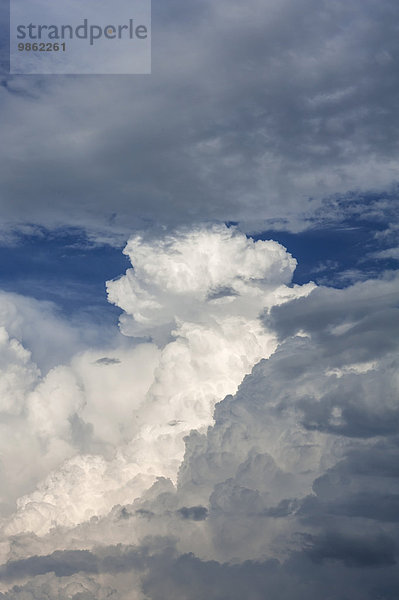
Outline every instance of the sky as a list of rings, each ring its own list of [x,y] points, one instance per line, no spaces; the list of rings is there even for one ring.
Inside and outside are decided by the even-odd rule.
[[[249,0],[244,4],[235,0],[152,0],[152,75],[9,75],[7,2],[0,8],[0,600],[243,600],[396,600],[399,595],[399,377],[399,175],[398,117],[399,5],[392,0]]]

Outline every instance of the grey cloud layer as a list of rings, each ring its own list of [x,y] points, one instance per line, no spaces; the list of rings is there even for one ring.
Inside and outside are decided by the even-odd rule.
[[[167,225],[210,219],[242,221],[245,228],[258,228],[273,222],[295,228],[315,212],[320,198],[357,189],[388,189],[397,177],[398,155],[398,60],[399,42],[396,27],[399,9],[394,0],[341,2],[253,0],[244,4],[231,0],[227,2],[153,3],[154,68],[152,77],[90,78],[9,78],[0,89],[2,116],[2,215],[11,221],[30,221],[53,225],[78,224],[93,229],[124,232],[133,227],[145,227],[154,220]]]

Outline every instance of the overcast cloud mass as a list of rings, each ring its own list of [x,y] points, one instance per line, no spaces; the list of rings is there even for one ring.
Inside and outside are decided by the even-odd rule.
[[[12,224],[21,220],[52,225],[75,224],[109,235],[147,225],[155,219],[166,226],[205,220],[240,221],[243,228],[263,230],[273,223],[282,228],[302,228],[309,218],[326,219],[333,210],[329,202],[321,215],[317,213],[321,203],[332,196],[377,191],[387,193],[397,181],[398,157],[398,6],[394,0],[375,1],[261,0],[212,2],[207,0],[157,2],[153,1],[153,76],[126,77],[4,77],[0,93],[2,143],[1,170],[3,220]]]
[[[395,1],[237,0],[153,0],[153,73],[149,76],[9,76],[4,68],[0,74],[0,262],[0,598],[6,600],[398,600],[399,594],[399,244],[398,195],[399,5]],[[7,61],[4,7],[0,11],[1,66]]]

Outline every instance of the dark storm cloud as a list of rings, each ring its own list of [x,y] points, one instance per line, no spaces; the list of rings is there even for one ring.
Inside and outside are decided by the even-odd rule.
[[[371,537],[359,535],[355,537],[331,533],[325,535],[325,537],[317,539],[312,542],[312,547],[309,551],[309,554],[313,560],[317,562],[327,560],[338,560],[343,562],[346,567],[378,567],[386,565],[395,565],[397,550],[394,541],[389,537],[382,535]]]
[[[33,556],[23,560],[11,561],[0,568],[0,580],[13,580],[36,576],[48,573],[53,573],[58,577],[66,577],[78,573],[94,574],[99,573],[117,573],[132,569],[144,569],[150,553],[149,548],[144,547],[140,549],[130,546],[105,546],[95,551],[78,550],[68,551],[58,551],[46,556]],[[169,542],[165,540],[166,546]]]
[[[90,575],[100,569],[103,574],[111,573],[116,577],[130,570],[142,570],[144,574],[139,585],[146,597],[156,600],[167,598],[202,600],[209,598],[240,600],[244,597],[256,600],[263,600],[266,594],[272,600],[304,600],[308,598],[319,598],[328,588],[331,600],[349,597],[360,600],[378,597],[393,599],[399,588],[399,581],[392,564],[394,553],[393,543],[382,535],[374,539],[364,538],[354,539],[349,536],[339,536],[332,534],[320,540],[308,540],[306,552],[295,554],[284,563],[272,560],[258,562],[252,561],[234,565],[212,561],[204,561],[191,554],[178,555],[172,546],[165,551],[153,554],[146,551],[139,554],[130,547],[106,548],[90,554],[89,564],[82,560],[80,577],[56,580],[52,574],[45,579],[39,577],[28,584],[16,586],[0,597],[9,600],[21,600],[25,598],[71,598],[65,591],[67,580],[71,589],[74,581],[79,583],[83,591],[80,595],[72,596],[74,600],[104,597],[118,598],[121,592],[111,588],[107,592],[109,596],[92,595],[89,589],[91,581]],[[42,573],[48,566],[54,573],[54,557],[35,557],[38,572]],[[65,554],[65,568],[79,570],[78,563],[80,552]],[[24,571],[25,565],[12,566],[20,569],[20,576]],[[314,569],[318,569],[318,578],[314,577]]]
[[[193,507],[183,507],[177,511],[181,518],[189,520],[200,521],[205,520],[207,517],[208,511],[206,507],[200,506],[195,506]]]
[[[266,317],[266,322],[276,328],[281,339],[294,335],[303,330],[311,335],[313,341],[321,346],[323,353],[330,357],[330,366],[365,361],[371,361],[397,349],[399,336],[399,285],[397,275],[389,273],[385,279],[377,279],[359,283],[344,290],[319,287],[307,297],[272,309],[271,315]]]
[[[236,0],[186,3],[176,0],[172,3],[153,2],[153,75],[149,77],[43,78],[12,77],[1,90],[3,156],[1,162],[3,215],[6,220],[59,224],[79,224],[94,230],[127,231],[133,227],[146,227],[154,221],[168,225],[211,219],[243,221],[245,227],[263,227],[265,220],[296,229],[318,206],[317,199],[357,189],[388,189],[396,176],[398,155],[398,69],[399,39],[396,28],[399,8],[394,0],[321,3],[315,0],[251,1],[244,5]],[[336,215],[336,206],[329,206],[327,212],[333,218],[346,209],[344,199]]]
[[[30,577],[50,572],[54,572],[57,577],[63,577],[68,576],[80,571],[85,572],[94,573],[98,571],[98,562],[95,556],[89,551],[68,551],[60,552],[58,551],[49,556],[34,556],[24,560],[11,562],[1,568],[0,573],[1,580],[16,579],[23,577]]]
[[[399,494],[394,494],[362,491],[355,494],[350,494],[346,497],[337,501],[320,503],[316,497],[309,497],[303,504],[301,508],[301,514],[308,514],[310,518],[315,519],[319,516],[324,519],[328,516],[337,516],[353,518],[362,518],[375,520],[385,522],[395,522],[399,521]]]
[[[105,366],[109,365],[113,365],[118,364],[121,362],[120,360],[115,358],[104,357],[95,361],[95,364],[101,365],[105,365]]]
[[[304,499],[297,513],[308,522],[312,521],[319,524],[332,524],[357,532],[365,527],[365,522],[393,524],[399,522],[399,481],[397,464],[399,459],[399,447],[398,438],[377,441],[367,446],[356,446],[350,450],[345,458],[313,482],[313,494]],[[391,531],[396,531],[396,525],[391,525]]]
[[[271,600],[305,600],[312,598],[328,597],[329,600],[340,600],[347,597],[356,600],[370,600],[377,597],[393,600],[398,591],[398,578],[392,569],[382,569],[372,577],[363,563],[359,569],[349,571],[343,567],[332,565],[320,566],[319,579],[314,577],[314,562],[304,556],[296,556],[282,565],[276,561],[258,562],[248,561],[240,565],[221,564],[215,561],[203,561],[186,554],[173,563],[159,561],[157,571],[154,567],[144,582],[143,589],[152,600],[163,600],[166,594],[171,598],[197,600],[218,599],[241,600],[245,597],[254,600],[263,600],[267,598]]]

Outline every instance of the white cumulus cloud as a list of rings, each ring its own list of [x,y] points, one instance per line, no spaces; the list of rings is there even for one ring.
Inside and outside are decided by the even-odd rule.
[[[175,482],[185,450],[184,438],[193,428],[203,432],[213,421],[214,405],[228,394],[235,393],[240,382],[258,360],[273,353],[276,347],[276,336],[262,324],[259,316],[272,307],[308,294],[314,286],[289,286],[297,262],[281,245],[272,241],[254,241],[232,228],[218,226],[178,232],[150,244],[137,235],[128,242],[125,251],[133,265],[123,277],[107,283],[109,300],[122,308],[121,329],[125,335],[138,337],[130,350],[119,349],[112,352],[88,351],[77,355],[68,364],[53,368],[26,397],[28,423],[41,446],[47,473],[33,490],[19,498],[17,513],[3,524],[6,536],[29,531],[42,535],[56,525],[73,526],[95,516],[105,515],[115,504],[126,504],[138,497],[159,477],[166,477]]]

